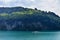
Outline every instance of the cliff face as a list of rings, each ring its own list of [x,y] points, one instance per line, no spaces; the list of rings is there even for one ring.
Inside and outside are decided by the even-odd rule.
[[[51,30],[60,30],[60,17],[55,14],[56,13],[50,12],[42,11],[35,8],[36,9],[31,9],[27,8],[19,7],[5,8],[1,7],[3,8],[0,8],[0,30],[10,30],[14,31],[12,30],[17,31],[41,31],[48,30],[46,31]]]

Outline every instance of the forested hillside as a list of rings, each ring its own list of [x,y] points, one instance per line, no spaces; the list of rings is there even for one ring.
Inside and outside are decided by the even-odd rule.
[[[6,7],[1,7],[0,10],[0,30],[13,31],[46,31],[44,30],[48,31],[52,30],[55,31],[53,30],[57,31],[55,30],[60,30],[60,17],[53,12],[48,11],[50,12],[38,10],[37,8],[33,9],[21,7],[10,7],[12,8]]]

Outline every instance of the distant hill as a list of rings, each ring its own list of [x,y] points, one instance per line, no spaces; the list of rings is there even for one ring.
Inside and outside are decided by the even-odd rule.
[[[60,17],[53,12],[48,11],[50,12],[38,10],[37,8],[33,9],[21,7],[0,7],[0,30],[13,31],[52,31],[50,30],[55,31],[60,30]]]
[[[27,12],[28,8],[20,7],[0,7],[0,13],[9,13],[16,12],[25,11],[26,10]]]

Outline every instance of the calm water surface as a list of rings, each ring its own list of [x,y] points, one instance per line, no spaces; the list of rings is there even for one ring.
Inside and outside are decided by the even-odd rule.
[[[23,32],[21,31],[19,32],[15,31],[17,32],[9,31],[11,32],[7,31],[0,31],[0,40],[60,40],[60,32]]]

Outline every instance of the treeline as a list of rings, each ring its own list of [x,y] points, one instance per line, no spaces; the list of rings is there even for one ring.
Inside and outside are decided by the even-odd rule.
[[[60,30],[60,17],[53,12],[50,12],[51,11],[47,12],[47,11],[42,11],[37,9],[36,7],[35,9],[28,9],[28,8],[23,8],[23,7],[8,8],[8,9],[7,8],[3,8],[3,10],[0,8],[0,11],[2,10],[3,12],[0,12],[0,30],[5,30],[8,31],[9,30],[9,31],[45,31],[46,30],[46,31],[51,31],[52,30],[54,31],[55,30],[56,31],[56,30]],[[6,10],[5,10],[6,9]],[[3,10],[4,10],[4,11]]]

